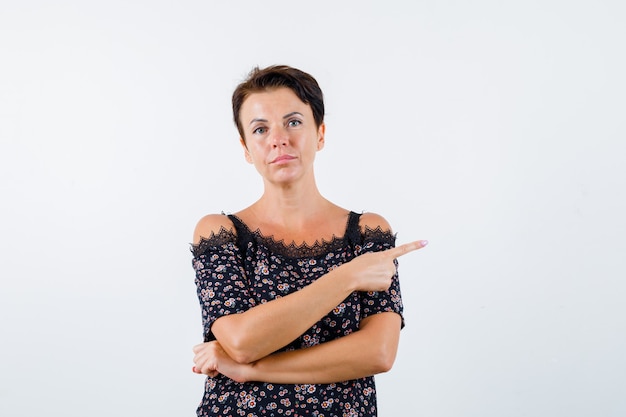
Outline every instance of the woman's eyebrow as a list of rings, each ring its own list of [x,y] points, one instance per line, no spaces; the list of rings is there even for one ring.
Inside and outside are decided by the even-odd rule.
[[[266,119],[258,118],[254,118],[256,119],[252,119],[252,121],[248,124],[250,125],[256,122],[263,122],[267,123],[267,120]]]
[[[283,115],[283,119],[289,118],[290,117],[294,115],[304,116],[299,112],[295,111],[290,113],[289,113],[284,116]]]
[[[283,116],[283,119],[286,119],[294,115],[298,115],[302,117],[303,117],[302,113],[295,111],[293,112],[291,112]],[[249,124],[250,125],[256,122],[262,122],[267,123],[268,121],[267,119],[259,118],[253,118]]]

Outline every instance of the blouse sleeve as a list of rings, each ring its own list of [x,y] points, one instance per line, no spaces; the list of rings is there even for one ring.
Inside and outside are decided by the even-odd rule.
[[[197,293],[202,311],[202,320],[204,331],[204,342],[216,339],[211,330],[212,324],[219,318],[226,315],[244,312],[256,304],[249,291],[248,279],[245,272],[241,255],[236,243],[236,238],[233,233],[226,237],[222,234],[201,241],[198,245],[192,245],[191,250],[193,254],[192,265],[195,271],[195,282],[197,289]]]
[[[393,312],[398,313],[401,317],[401,328],[405,325],[403,313],[403,307],[398,272],[398,263],[395,259],[396,271],[393,276],[391,284],[388,290],[377,292],[373,291],[361,293],[361,314],[363,318],[382,312]],[[395,236],[390,232],[381,232],[379,229],[375,230],[366,230],[363,245],[357,249],[358,255],[369,252],[374,252],[386,250],[395,247]]]

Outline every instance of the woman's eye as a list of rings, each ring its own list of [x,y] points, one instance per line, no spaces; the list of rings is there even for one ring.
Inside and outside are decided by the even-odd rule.
[[[295,119],[289,121],[288,124],[289,127],[296,127],[303,123],[299,120]]]
[[[252,133],[255,134],[262,134],[266,132],[268,130],[264,127],[259,127],[255,129],[254,129]]]

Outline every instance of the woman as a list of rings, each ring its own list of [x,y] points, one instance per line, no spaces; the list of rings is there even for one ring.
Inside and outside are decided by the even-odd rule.
[[[206,341],[194,347],[194,372],[206,374],[205,394],[197,412],[199,416],[375,416],[377,412],[373,375],[389,370],[394,362],[403,320],[396,257],[427,245],[425,241],[417,241],[394,248],[395,236],[385,218],[373,213],[358,214],[338,206],[324,198],[317,188],[314,173],[314,155],[324,147],[324,107],[322,93],[315,79],[308,74],[289,66],[274,66],[263,69],[255,68],[233,94],[233,114],[246,160],[255,166],[263,180],[264,192],[259,200],[233,215],[213,214],[200,219],[194,234],[193,261]]]

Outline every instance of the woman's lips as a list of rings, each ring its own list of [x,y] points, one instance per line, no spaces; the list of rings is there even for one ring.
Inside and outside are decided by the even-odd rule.
[[[270,163],[274,164],[283,162],[287,162],[296,158],[290,155],[281,155],[277,157]]]

